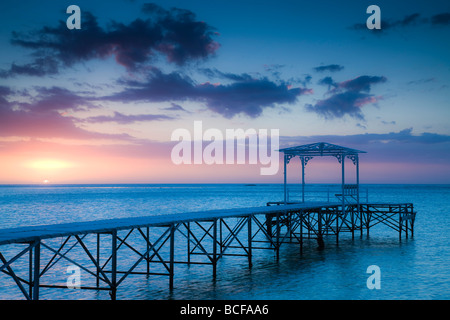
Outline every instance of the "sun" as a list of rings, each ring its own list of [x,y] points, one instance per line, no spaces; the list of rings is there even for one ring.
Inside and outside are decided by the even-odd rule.
[[[47,179],[46,179],[41,182],[44,184],[48,184],[51,182]]]

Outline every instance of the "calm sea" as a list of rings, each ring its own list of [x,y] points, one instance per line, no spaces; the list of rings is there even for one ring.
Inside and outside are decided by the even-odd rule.
[[[212,280],[212,267],[207,265],[176,265],[173,292],[168,289],[168,276],[129,276],[118,288],[117,298],[134,300],[149,299],[276,299],[450,299],[450,185],[363,185],[362,199],[366,197],[366,188],[369,202],[413,203],[417,213],[414,238],[399,240],[397,232],[381,225],[371,229],[370,237],[356,237],[352,240],[350,234],[343,234],[337,247],[334,237],[325,239],[326,246],[324,250],[317,250],[315,240],[306,241],[303,254],[299,254],[298,246],[288,245],[282,247],[278,262],[272,250],[254,250],[253,268],[249,270],[246,257],[225,257],[218,262],[216,281]],[[205,184],[117,185],[0,186],[0,228],[97,220],[102,219],[143,216],[223,208],[263,206],[269,201],[280,201],[283,197],[283,186],[278,184]],[[42,288],[40,292],[40,299],[109,299],[108,292],[87,290],[51,289]],[[307,200],[326,200],[334,196],[336,185],[307,185]],[[9,277],[0,273],[0,299],[23,299],[21,292]],[[381,273],[381,289],[367,289],[367,267],[377,264]],[[60,261],[61,266],[54,268],[56,282],[63,281],[68,262]],[[2,246],[0,250],[7,258],[18,248]],[[299,196],[299,187],[290,187],[290,196],[293,201]],[[81,282],[88,281],[88,275],[81,270]],[[24,259],[23,266],[18,265],[18,271],[27,267],[28,259]],[[94,249],[94,244],[87,238],[86,243]],[[181,245],[177,250],[181,251],[186,249]]]

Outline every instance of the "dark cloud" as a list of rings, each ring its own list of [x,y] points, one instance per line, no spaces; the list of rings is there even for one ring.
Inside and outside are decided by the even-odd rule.
[[[260,116],[264,108],[273,107],[277,104],[293,104],[300,95],[310,93],[310,89],[294,88],[290,88],[287,83],[276,83],[271,81],[266,78],[252,78],[245,76],[239,76],[233,77],[228,73],[227,79],[237,79],[240,81],[234,81],[228,84],[223,84],[217,83],[213,84],[209,82],[198,84],[189,77],[176,72],[165,74],[158,70],[153,69],[145,82],[131,81],[122,81],[121,84],[126,86],[127,88],[121,92],[104,98],[105,99],[127,102],[128,101],[149,101],[153,102],[174,101],[194,101],[203,103],[208,109],[225,117],[230,118],[238,114],[244,114],[253,118]]]
[[[213,54],[218,49],[219,44],[213,40],[213,37],[219,34],[210,26],[202,21],[196,21],[196,15],[189,10],[173,8],[169,11],[161,12],[162,8],[153,4],[152,7],[160,17],[157,24],[162,27],[163,40],[158,45],[158,50],[166,55],[169,61],[182,65],[187,61],[193,59],[205,58]]]
[[[175,103],[172,103],[170,107],[162,108],[161,109],[161,110],[172,111],[180,111],[189,113],[189,111],[188,111],[181,106]]]
[[[109,122],[113,122],[121,124],[128,124],[137,122],[156,121],[167,120],[171,120],[175,118],[169,116],[163,115],[148,114],[128,115],[123,114],[118,112],[114,112],[114,115],[110,116],[97,116],[88,118],[83,120],[84,121],[94,123]]]
[[[323,78],[318,81],[319,86],[320,85],[324,85],[328,86],[328,90],[332,89],[330,88],[332,87],[336,87],[339,85],[332,79],[333,78],[328,76],[328,77]]]
[[[346,92],[335,94],[328,98],[323,100],[318,101],[314,106],[310,104],[306,105],[306,110],[309,111],[314,112],[323,117],[327,119],[342,118],[346,115],[353,117],[360,120],[364,120],[363,114],[361,110],[361,107],[368,103],[372,103],[376,102],[375,98],[371,95],[358,92],[347,91],[349,92]]]
[[[209,68],[201,68],[199,71],[203,74],[207,76],[209,78],[218,78],[225,79],[233,81],[248,81],[252,80],[252,76],[250,74],[246,73],[239,74],[229,73],[225,73],[214,68],[213,69]]]
[[[386,78],[377,76],[368,76],[364,75],[351,80],[335,83],[331,77],[326,77],[319,81],[320,84],[324,84],[334,88],[327,92],[332,95],[325,99],[318,101],[315,105],[309,104],[305,106],[307,111],[314,112],[327,119],[342,118],[347,115],[359,120],[365,120],[361,108],[366,105],[375,103],[380,99],[369,93],[373,84],[383,83],[386,82]]]
[[[420,15],[419,13],[415,13],[410,15],[405,16],[403,20],[398,21],[392,24],[392,26],[400,25],[402,26],[406,26],[416,24],[419,20]]]
[[[414,13],[406,16],[404,18],[396,20],[381,18],[381,29],[375,29],[369,30],[377,34],[382,34],[389,30],[413,26],[423,25],[427,25],[442,26],[450,25],[450,13],[443,13],[434,15],[429,18],[421,18],[419,13]],[[350,29],[357,30],[367,30],[367,27],[365,23],[358,23],[351,26]]]
[[[368,146],[371,144],[387,144],[392,143],[428,145],[437,145],[443,143],[450,143],[450,135],[440,134],[425,132],[418,134],[413,134],[413,128],[408,128],[397,132],[379,133],[369,133],[350,135],[324,135],[316,136],[280,137],[280,145],[283,147],[291,146],[297,144],[309,143],[313,140],[339,144],[348,144],[356,149],[360,149],[364,145]],[[421,150],[416,150],[417,154],[421,153]]]
[[[29,34],[13,33],[11,42],[15,45],[33,50],[33,55],[37,57],[33,62],[22,65],[13,64],[10,69],[1,71],[0,76],[4,77],[18,75],[39,76],[58,73],[61,67],[68,67],[77,63],[93,59],[105,59],[113,55],[117,62],[129,69],[133,69],[142,64],[150,62],[157,56],[162,55],[170,62],[180,65],[192,60],[204,59],[215,53],[219,45],[213,39],[217,34],[212,27],[204,22],[197,21],[195,16],[191,11],[174,8],[166,10],[159,6],[146,4],[143,11],[151,17],[144,19],[139,18],[127,24],[112,21],[108,27],[104,28],[99,25],[96,17],[86,11],[82,11],[82,28],[78,30],[69,30],[66,26],[64,21],[59,21],[59,25],[55,27],[46,26],[39,30]]]
[[[365,76],[360,76],[354,79],[342,82],[338,84],[338,87],[349,91],[356,92],[362,91],[369,92],[371,88],[371,85],[379,83],[383,83],[387,80],[385,77],[381,76],[369,76],[363,75]]]
[[[403,27],[415,25],[419,23],[422,23],[426,21],[426,19],[419,19],[420,15],[419,13],[415,13],[410,15],[406,15],[403,19],[396,20],[381,18],[381,29],[373,29],[370,31],[380,34],[387,30],[399,27]],[[350,27],[350,29],[357,30],[368,30],[365,23],[357,23]]]
[[[43,57],[41,58],[37,58],[31,63],[20,65],[13,63],[9,70],[0,70],[0,78],[4,78],[13,77],[18,75],[33,76],[38,76],[38,77],[46,75],[53,75],[58,73],[59,69],[58,62],[54,59],[50,57]]]
[[[435,25],[450,25],[450,13],[441,13],[443,14],[439,14],[432,16],[431,21],[432,24]]]
[[[329,65],[328,65],[316,67],[313,69],[317,72],[323,72],[327,71],[332,72],[337,72],[343,70],[344,68],[343,66],[335,64],[331,64]]]

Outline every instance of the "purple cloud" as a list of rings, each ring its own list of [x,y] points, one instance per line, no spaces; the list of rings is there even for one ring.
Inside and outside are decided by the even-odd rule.
[[[64,112],[70,109],[78,111],[84,99],[64,89],[55,87],[48,89],[44,89],[40,88],[38,97],[34,98],[32,102],[26,103],[15,101],[14,98],[18,93],[5,86],[0,86],[0,136],[6,137],[10,136],[14,136],[38,138],[57,138],[80,139],[114,139],[129,140],[133,138],[125,134],[106,134],[88,131],[76,125],[77,119],[71,116],[66,115]]]
[[[152,102],[173,101],[194,101],[202,103],[210,110],[227,118],[231,118],[238,114],[244,114],[253,118],[260,116],[265,108],[272,107],[278,104],[291,104],[295,103],[299,95],[311,93],[309,89],[297,88],[291,88],[286,82],[276,83],[264,78],[257,79],[245,77],[233,77],[239,80],[228,84],[223,84],[217,83],[213,84],[208,82],[199,84],[194,81],[189,77],[176,72],[165,74],[158,70],[153,69],[145,82],[131,81],[121,81],[121,84],[127,86],[123,91],[108,97],[104,97],[104,99],[126,102],[131,101],[148,101]],[[228,80],[232,78],[231,75],[227,75]]]
[[[369,76],[363,75],[365,76],[360,76],[354,79],[342,82],[338,84],[338,87],[349,91],[357,92],[362,91],[369,92],[371,88],[371,85],[379,83],[383,83],[387,80],[385,77],[381,76]]]
[[[20,75],[39,76],[58,73],[61,67],[68,67],[80,62],[96,59],[105,59],[113,55],[117,62],[129,69],[134,69],[139,65],[150,62],[158,55],[164,55],[169,62],[181,65],[193,60],[204,59],[214,54],[220,45],[212,39],[217,35],[212,27],[204,22],[197,21],[195,16],[191,11],[174,8],[167,10],[154,4],[145,6],[143,11],[151,17],[143,20],[139,18],[127,24],[112,21],[108,27],[104,28],[99,25],[96,17],[84,10],[82,15],[83,27],[78,30],[69,30],[65,25],[65,21],[59,21],[59,25],[55,27],[46,26],[41,29],[29,34],[23,34],[13,31],[12,43],[19,46],[33,50],[33,55],[37,56],[33,62],[21,65],[13,64],[9,70],[0,71],[0,77],[6,77]]]
[[[305,107],[307,111],[314,112],[327,119],[342,118],[347,115],[359,120],[364,120],[364,116],[361,110],[363,106],[375,103],[380,99],[369,93],[372,85],[386,82],[387,78],[380,76],[368,76],[364,75],[351,80],[335,83],[330,76],[319,81],[320,84],[325,84],[329,86],[329,88],[333,87],[333,89],[329,90],[330,97],[319,101],[314,105],[308,103]]]
[[[95,108],[97,107],[90,102],[88,98],[80,95],[64,88],[54,86],[50,88],[42,87],[36,88],[38,94],[32,98],[32,103],[20,103],[20,107],[25,110],[34,112],[57,111],[66,111],[70,110],[75,111],[85,110]]]
[[[321,141],[325,141],[331,143],[360,150],[368,151],[363,161],[389,163],[389,162],[410,163],[442,164],[448,167],[448,159],[450,156],[450,135],[432,133],[426,132],[414,134],[412,128],[408,128],[397,132],[379,133],[370,133],[350,135],[329,135],[280,137],[280,144],[281,148]]]
[[[138,122],[152,121],[171,120],[175,118],[169,116],[163,115],[148,114],[128,115],[123,114],[118,112],[114,112],[114,115],[110,116],[97,116],[88,118],[83,120],[84,121],[94,123],[109,122],[113,122],[121,124],[128,124]]]
[[[181,106],[175,103],[172,103],[170,107],[163,108],[160,110],[173,111],[180,111],[189,113],[189,111],[188,111]]]

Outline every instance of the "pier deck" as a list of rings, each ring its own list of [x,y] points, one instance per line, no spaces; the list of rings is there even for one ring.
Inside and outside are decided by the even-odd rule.
[[[26,299],[39,299],[39,288],[68,288],[68,285],[49,283],[43,281],[59,261],[65,261],[77,267],[94,280],[96,284],[84,282],[80,289],[103,290],[109,291],[112,299],[116,299],[117,288],[130,274],[151,275],[164,275],[169,277],[169,289],[174,287],[174,264],[211,264],[215,278],[217,262],[225,255],[245,256],[251,269],[253,252],[256,248],[274,250],[278,259],[281,245],[285,243],[298,244],[302,254],[304,238],[316,239],[319,246],[324,246],[324,236],[334,236],[338,244],[340,233],[349,232],[353,237],[358,230],[361,236],[375,225],[382,224],[398,232],[400,240],[402,233],[413,236],[415,214],[413,204],[371,204],[367,203],[347,204],[327,202],[305,202],[299,203],[269,202],[266,206],[245,208],[224,209],[93,221],[12,228],[0,230],[0,271],[9,276],[15,283]],[[175,238],[178,246],[180,238],[186,245],[185,255],[175,257]],[[153,264],[158,264],[160,269],[154,268]],[[54,276],[47,278],[54,282]]]
[[[91,233],[103,233],[107,232],[130,229],[140,227],[150,227],[163,226],[178,223],[197,221],[210,221],[208,220],[263,214],[272,214],[297,211],[302,210],[315,209],[323,207],[332,207],[339,206],[339,203],[319,202],[309,202],[307,203],[294,203],[279,207],[269,206],[240,208],[222,209],[180,213],[176,214],[154,215],[150,216],[110,219],[91,221],[60,224],[20,227],[0,230],[0,244],[19,243],[34,241],[38,239],[44,239]]]

